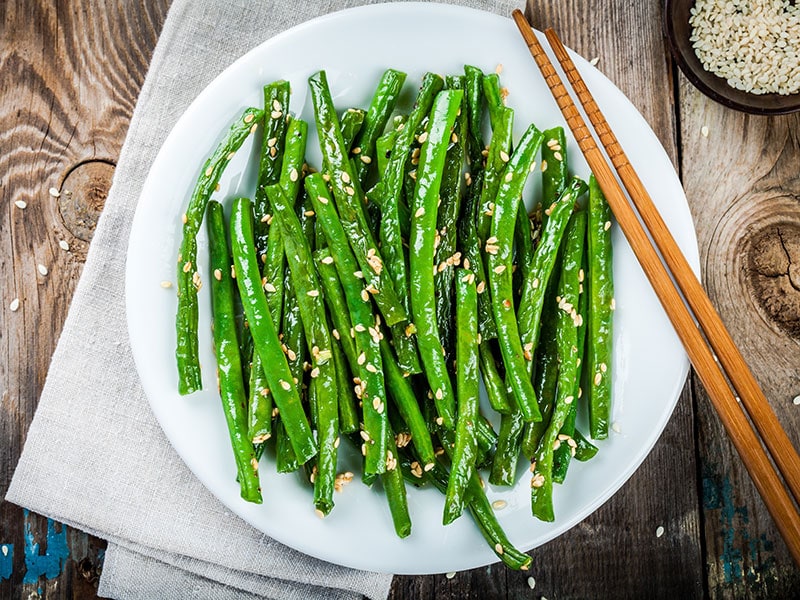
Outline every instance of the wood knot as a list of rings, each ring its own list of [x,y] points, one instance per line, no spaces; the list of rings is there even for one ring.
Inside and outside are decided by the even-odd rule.
[[[747,279],[755,299],[768,318],[781,329],[795,338],[800,339],[800,224],[789,222],[777,222],[755,232],[748,239],[746,266]]]
[[[58,201],[59,209],[66,228],[77,238],[87,242],[91,241],[99,217],[101,213],[111,185],[115,166],[112,162],[98,159],[85,161],[78,164],[69,171],[62,184]]]

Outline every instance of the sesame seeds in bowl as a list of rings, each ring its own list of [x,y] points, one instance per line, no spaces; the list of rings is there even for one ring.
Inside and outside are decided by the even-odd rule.
[[[800,110],[800,6],[789,0],[666,0],[664,12],[664,31],[673,56],[683,72],[695,87],[714,100],[733,109],[755,114],[782,114]]]

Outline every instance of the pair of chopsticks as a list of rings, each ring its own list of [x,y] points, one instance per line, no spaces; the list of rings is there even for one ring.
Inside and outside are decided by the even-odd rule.
[[[646,232],[557,72],[521,11],[515,10],[512,16],[602,190],[615,217],[673,325],[726,430],[774,520],[796,563],[800,566],[800,517],[795,502],[800,504],[800,458],[712,304],[668,229],[556,33],[551,29],[545,30],[545,36],[650,235]],[[664,263],[649,238],[654,240]],[[675,289],[670,274],[681,290]]]

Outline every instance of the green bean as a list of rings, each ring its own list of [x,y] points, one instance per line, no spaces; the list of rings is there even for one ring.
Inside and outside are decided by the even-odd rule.
[[[545,208],[556,202],[568,183],[567,151],[565,130],[561,125],[544,131],[544,141],[541,152],[542,164],[542,174],[541,178],[542,186],[542,204]]]
[[[516,467],[521,448],[523,432],[525,423],[521,412],[515,406],[510,413],[502,415],[498,440],[489,477],[489,482],[494,485],[501,485],[508,486],[513,485],[516,478]]]
[[[395,106],[406,77],[405,73],[392,69],[387,69],[382,76],[371,102],[362,127],[356,138],[351,154],[356,159],[355,163],[356,173],[360,183],[364,186],[369,166],[375,157],[375,149],[376,141],[384,131]]]
[[[324,302],[311,251],[293,206],[279,185],[268,186],[267,191],[278,225],[282,231],[287,261],[291,273],[292,283],[306,335],[306,343],[311,355],[311,376],[316,394],[315,408],[318,448],[316,477],[314,483],[314,502],[319,515],[327,515],[333,507],[333,496],[339,432],[337,396],[337,383],[331,335],[328,329]]]
[[[289,275],[285,271],[284,250],[281,230],[277,227],[267,229],[272,217],[267,212],[270,204],[265,188],[279,181],[290,199],[297,196],[303,167],[308,126],[303,120],[293,120],[286,126],[286,118],[274,116],[268,120],[269,130],[264,135],[274,135],[271,147],[269,140],[265,141],[255,203],[264,214],[254,222],[256,252],[262,256],[263,267],[262,280],[271,316],[275,324],[280,324],[280,329],[288,333],[289,340],[284,340],[296,354],[294,359],[290,358],[289,365],[294,377],[299,380],[302,374],[302,366],[305,361],[304,349],[301,344],[304,335],[297,311],[297,304],[285,283]],[[272,410],[273,404],[264,373],[264,369],[260,356],[255,352],[252,357],[251,378],[252,383],[249,396],[249,432],[255,443],[263,441],[271,435]],[[288,107],[288,83],[281,82],[265,87],[265,103],[276,115]],[[274,158],[271,150],[276,150]]]
[[[348,332],[339,332],[342,337],[349,334],[354,338],[357,352],[357,395],[363,403],[363,439],[362,451],[365,457],[364,469],[365,475],[375,475],[384,472],[386,467],[386,431],[388,427],[388,419],[386,413],[383,367],[379,345],[381,334],[379,316],[373,315],[368,293],[357,275],[358,265],[349,245],[347,236],[338,217],[323,177],[317,173],[305,177],[306,189],[313,203],[318,222],[323,229],[345,296],[353,328]]]
[[[493,132],[483,176],[477,227],[478,236],[482,245],[489,238],[496,197],[504,176],[511,152],[513,120],[514,112],[512,108],[502,107],[499,120],[493,126]]]
[[[461,240],[462,258],[462,264],[472,270],[476,277],[476,287],[478,294],[478,313],[479,331],[484,342],[497,338],[497,332],[489,295],[485,265],[477,232],[476,225],[483,170],[479,169],[476,174],[476,178],[467,180],[467,191],[464,205],[459,223],[459,236]]]
[[[574,439],[576,443],[576,452],[574,456],[575,459],[584,462],[589,460],[597,454],[598,448],[589,442],[581,432],[577,428],[574,433]]]
[[[468,162],[471,170],[475,173],[482,168],[483,158],[482,154],[484,147],[482,127],[484,103],[483,80],[483,72],[477,67],[467,64],[464,69],[466,78],[466,96],[469,134],[467,145]]]
[[[611,212],[596,180],[590,176],[588,215],[588,248],[589,256],[588,289],[590,295],[588,317],[587,375],[589,380],[587,386],[590,428],[590,434],[593,439],[603,439],[607,437],[610,418],[612,379],[611,375],[612,361],[612,327],[614,304],[613,273],[613,261],[611,241]]]
[[[532,558],[515,548],[511,543],[499,523],[480,482],[480,478],[475,474],[469,479],[467,502],[474,520],[476,521],[484,538],[501,561],[512,569],[527,571],[530,567]],[[445,492],[448,479],[447,470],[439,463],[430,471],[430,480],[441,492]],[[449,445],[445,444],[445,449]]]
[[[347,303],[328,247],[315,251],[314,260],[333,327],[331,333],[335,339],[333,344],[339,383],[340,429],[345,433],[352,433],[359,430],[359,417],[357,413],[356,400],[350,382],[352,378],[350,374],[358,372],[357,355],[355,341],[349,334],[352,327],[348,311]]]
[[[385,170],[389,162],[397,137],[405,126],[408,116],[403,114],[393,117],[391,125],[387,131],[376,140],[376,160],[379,180],[383,179]]]
[[[499,81],[499,75],[495,73],[485,74],[482,80],[484,96],[489,113],[492,129],[496,129],[504,117],[502,113],[505,105],[503,101],[502,92]]]
[[[209,201],[207,211],[207,226],[209,242],[213,331],[220,394],[237,470],[237,479],[240,485],[242,498],[250,502],[262,503],[258,472],[258,461],[255,456],[254,447],[247,434],[247,417],[245,405],[246,397],[240,361],[239,348],[235,324],[234,299],[234,288],[230,273],[231,258],[228,249],[222,205],[215,201]]]
[[[527,364],[532,364],[530,353],[524,354],[514,308],[514,301],[512,285],[512,251],[514,226],[522,191],[542,139],[542,133],[532,124],[523,135],[516,150],[510,158],[498,187],[491,225],[491,236],[486,241],[485,247],[493,313],[498,332],[498,341],[506,370],[506,375],[513,390],[516,403],[525,421],[537,421],[541,419]]]
[[[467,484],[476,471],[477,439],[475,429],[479,417],[478,356],[477,296],[474,273],[465,269],[458,269],[455,275],[456,299],[456,315],[457,333],[456,337],[457,393],[458,414],[455,433],[455,447],[453,451],[444,507],[443,524],[447,525],[460,516],[464,507]]]
[[[535,361],[534,386],[542,415],[542,421],[526,424],[522,445],[523,454],[531,460],[534,456],[539,442],[551,418],[557,383],[558,371],[558,356],[556,336],[556,321],[558,309],[558,302],[556,302],[558,278],[552,277],[548,283],[541,315],[541,332],[538,346],[535,353]],[[560,271],[560,253],[556,259],[555,272]]]
[[[577,302],[574,320],[576,324],[576,351],[577,373],[572,388],[572,394],[577,401],[571,404],[563,425],[559,433],[559,438],[563,443],[554,451],[553,474],[553,481],[560,484],[564,482],[571,458],[577,454],[577,443],[574,438],[575,432],[575,423],[577,416],[577,402],[582,396],[582,369],[585,359],[585,337],[587,326],[586,311],[588,303],[588,295],[585,291],[583,283],[588,269],[587,254],[585,250],[581,252],[580,262],[575,264],[576,257],[569,257],[561,269],[570,276],[570,285],[576,289]],[[576,222],[575,226],[584,232],[584,245],[587,219],[585,211],[581,210],[572,217]]]
[[[444,90],[435,97],[428,128],[423,134],[419,165],[417,169],[417,185],[413,202],[410,243],[410,295],[413,320],[417,330],[417,339],[424,370],[433,391],[438,414],[445,427],[452,428],[455,423],[454,407],[455,401],[452,386],[444,358],[437,324],[433,274],[434,262],[434,243],[438,204],[447,146],[451,136],[463,95],[462,90]]]
[[[341,341],[334,339],[332,345],[334,355],[338,390],[339,426],[341,432],[347,434],[356,433],[360,430],[359,416],[356,399],[351,385],[352,377],[342,346]]]
[[[435,251],[435,262],[437,269],[434,279],[436,295],[436,312],[442,344],[446,352],[445,359],[449,364],[453,359],[455,324],[453,302],[455,293],[454,286],[454,275],[456,267],[461,264],[461,253],[457,251],[457,220],[460,213],[463,187],[463,171],[465,156],[465,143],[467,135],[467,109],[464,98],[462,104],[446,154],[436,226],[439,243]],[[448,89],[464,89],[465,84],[464,77],[447,76],[446,80]]]
[[[315,111],[315,118],[323,159],[329,166],[329,174],[339,218],[353,252],[373,293],[373,297],[386,322],[390,326],[407,320],[408,316],[393,285],[368,224],[364,208],[364,198],[346,151],[324,70],[319,71],[308,79]]]
[[[399,467],[398,450],[391,429],[387,429],[385,434],[386,438],[387,455],[385,472],[381,474],[381,480],[390,510],[396,534],[402,539],[410,535],[412,526],[410,518],[406,490],[402,471]]]
[[[575,176],[556,202],[544,210],[549,217],[542,231],[541,237],[534,254],[533,264],[528,277],[523,281],[517,317],[519,324],[519,333],[524,350],[528,353],[526,357],[534,355],[538,343],[541,321],[540,317],[547,287],[565,228],[576,202],[586,189],[586,184]],[[533,362],[528,358],[528,372],[533,373]]]
[[[490,406],[497,412],[501,414],[510,414],[512,410],[507,391],[504,381],[498,370],[493,351],[488,341],[482,341],[479,347],[480,359],[480,367]]]
[[[267,250],[269,225],[266,220],[262,221],[263,217],[269,213],[269,205],[265,190],[266,186],[279,182],[284,150],[284,143],[287,126],[287,116],[290,99],[290,85],[288,81],[279,80],[264,86],[263,90],[265,113],[271,116],[265,120],[264,134],[260,152],[258,182],[254,199],[255,233],[255,241],[258,254],[264,254]]]
[[[292,473],[298,470],[302,465],[298,460],[293,448],[284,423],[279,417],[276,424],[276,469],[279,474]]]
[[[233,124],[210,158],[205,163],[191,195],[187,209],[183,216],[182,239],[178,255],[176,331],[177,335],[176,354],[179,394],[186,395],[202,389],[202,382],[198,351],[198,323],[199,319],[197,295],[202,280],[197,270],[197,243],[196,238],[202,223],[208,201],[228,163],[247,137],[263,119],[263,110],[248,107]]]
[[[411,440],[420,458],[426,466],[434,462],[435,456],[432,441],[414,391],[408,378],[404,376],[402,371],[393,359],[388,342],[383,338],[380,343],[380,348],[383,361],[387,391],[398,412],[409,429],[411,436]]]
[[[356,137],[364,124],[366,113],[363,109],[355,108],[348,108],[342,116],[341,121],[341,128],[344,144],[346,148],[351,149]]]
[[[585,235],[585,215],[576,212],[569,222],[565,236],[563,254],[563,263],[559,279],[558,290],[557,337],[559,368],[556,399],[550,422],[538,445],[532,466],[531,495],[532,514],[543,521],[553,522],[554,518],[552,495],[554,450],[562,443],[568,443],[559,436],[571,404],[575,403],[574,388],[578,370],[577,330],[579,323],[576,307],[578,300],[578,271],[580,267]]]
[[[296,387],[292,383],[292,377],[264,296],[253,240],[253,222],[251,202],[245,198],[239,198],[234,201],[230,226],[230,235],[237,283],[256,349],[263,363],[271,366],[265,373],[275,402],[279,410],[294,450],[299,461],[305,462],[316,454],[317,448]]]

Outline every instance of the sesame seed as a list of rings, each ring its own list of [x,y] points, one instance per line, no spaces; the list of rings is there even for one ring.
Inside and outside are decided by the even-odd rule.
[[[495,73],[499,75],[500,74],[503,72],[503,65],[504,64],[500,63],[496,66],[495,71]]]
[[[437,425],[441,426],[442,424],[443,426],[443,418],[441,417],[437,417],[435,421],[436,421]]]
[[[229,162],[235,155],[235,152],[233,151],[232,151],[227,154],[226,158]]]
[[[361,297],[364,302],[369,302],[370,298],[369,294],[366,289],[362,289],[361,293]]]
[[[315,514],[321,519],[322,519],[326,516],[325,515],[323,511],[319,509],[315,509]]]
[[[611,226],[611,222],[610,221],[606,221],[604,224],[603,229],[604,227],[604,231],[608,231],[609,230]]]
[[[564,400],[564,404],[569,405],[574,401],[574,397],[571,395],[569,396],[567,396]]]
[[[614,422],[611,427],[613,431],[617,433],[621,433],[621,427],[619,423],[615,422]]]
[[[590,60],[590,63],[592,66],[596,66],[597,65],[599,61],[599,57],[596,56]]]
[[[426,141],[428,136],[428,132],[426,131],[424,132],[418,136],[418,141],[421,145],[422,144]]]
[[[294,361],[297,359],[297,355],[295,351],[288,347],[286,347],[285,350],[286,354],[289,359],[289,360]]]
[[[171,288],[172,286],[172,282],[167,280],[165,280],[160,282],[160,286],[165,289]]]
[[[270,115],[272,119],[278,119],[282,117],[282,112],[280,111],[275,110],[271,112]]]
[[[362,332],[366,331],[366,327],[362,324],[357,324],[356,326],[355,324],[354,330],[357,332]]]
[[[530,577],[527,579],[527,583],[530,589],[534,589],[535,587],[535,581],[534,577]]]
[[[485,290],[485,281],[481,281],[477,284],[476,289],[477,293],[480,294],[484,292]]]
[[[362,365],[365,364],[366,360],[366,356],[364,352],[363,352],[357,357],[357,361],[358,365]]]
[[[249,123],[253,121],[254,117],[254,116],[251,112],[244,117],[244,121],[245,123]]]
[[[599,372],[595,374],[594,380],[594,384],[599,386],[602,380],[602,374]]]
[[[441,400],[443,399],[443,390],[440,388],[438,388],[434,394],[436,399]]]
[[[310,297],[318,297],[319,295],[319,291],[317,290],[309,290],[306,294]]]
[[[275,293],[277,290],[275,286],[271,283],[268,282],[263,285],[264,290],[269,293]]]
[[[792,401],[794,405],[799,406],[800,406],[800,395],[798,395]]]
[[[361,161],[366,164],[370,164],[372,161],[371,157],[364,155],[363,154],[360,158]]]
[[[49,273],[47,267],[42,264],[38,264],[37,267],[38,272],[43,276],[45,276]]]
[[[377,396],[373,398],[372,404],[373,408],[377,410],[381,404],[381,399]]]
[[[452,579],[455,577],[456,573],[454,572],[449,572],[445,575],[447,579]]]
[[[13,312],[17,311],[20,305],[20,301],[19,298],[14,298],[11,302],[9,306],[9,310]]]
[[[508,162],[510,158],[508,154],[504,151],[501,150],[499,154],[500,157],[503,162]]]
[[[540,473],[536,473],[531,481],[531,488],[539,488],[543,486],[545,482],[544,476]]]
[[[346,171],[343,171],[341,175],[341,178],[344,183],[346,183],[346,184],[351,182],[351,179],[349,175]]]
[[[320,261],[324,264],[329,265],[333,263],[334,261],[333,257],[329,255],[330,256],[326,256]]]
[[[351,153],[356,155],[361,153],[361,149],[360,147],[356,147],[351,150]]]
[[[274,157],[273,158],[277,155],[277,151],[276,147],[273,146],[269,151],[270,157]]]
[[[352,196],[356,193],[355,192],[354,188],[350,186],[346,186],[345,188],[345,192],[350,196]]]
[[[501,274],[506,270],[506,266],[504,265],[499,265],[492,270],[497,274]]]
[[[54,187],[50,187],[52,188],[49,188],[49,195],[55,198],[59,198],[61,194],[58,188]]]
[[[364,279],[364,275],[363,272],[364,271],[358,270],[353,273],[353,274],[355,278],[360,279]]]
[[[506,182],[510,182],[513,178],[514,173],[510,171],[505,175],[504,180]]]
[[[318,200],[322,205],[328,204],[328,200],[327,197],[323,196],[318,196]]]
[[[610,310],[614,311],[616,307],[615,299],[613,298],[612,298],[609,305],[610,309]]]
[[[61,249],[65,251],[69,251],[70,247],[68,243],[64,240],[59,240],[58,244]]]
[[[418,218],[424,215],[425,213],[425,211],[424,207],[420,207],[415,211],[415,215],[414,216]]]
[[[562,157],[561,153],[557,151],[556,150],[553,154],[553,158],[558,161],[560,162],[563,160]]]
[[[215,269],[214,272],[214,277],[219,281],[221,281],[222,277],[222,273],[220,269]]]
[[[365,367],[366,370],[372,373],[377,373],[378,371],[377,367],[371,364],[367,364]]]
[[[280,380],[280,384],[283,389],[287,391],[289,391],[291,388],[291,384],[288,382],[284,380]]]
[[[497,500],[492,503],[492,507],[496,510],[500,510],[504,509],[507,505],[507,502],[503,500]]]
[[[606,373],[607,371],[607,367],[606,363],[600,363],[599,367],[601,372]]]
[[[21,200],[17,200],[14,204],[20,209],[24,209],[27,207],[27,203],[25,201]]]
[[[665,528],[662,526],[658,526],[656,530],[656,537],[659,538],[664,535],[665,531]]]
[[[275,146],[277,142],[277,138],[276,137],[272,137],[267,140],[267,145],[270,149],[271,148]]]
[[[320,369],[318,367],[314,367],[311,371],[310,373],[310,377],[312,378],[316,378],[318,377],[320,373]]]
[[[257,129],[258,125],[257,123],[254,123],[250,129],[250,133],[254,133]]]
[[[541,171],[544,172],[547,170],[548,164],[546,160],[542,160],[541,167]]]
[[[292,168],[289,175],[290,180],[293,182],[297,181],[299,176],[298,172],[296,168]]]
[[[501,544],[499,543],[498,542],[495,546],[495,550],[497,554],[502,555],[504,552],[504,550]]]
[[[704,137],[708,137],[709,133],[709,129],[707,125],[706,127],[705,125],[701,127],[701,135]]]

